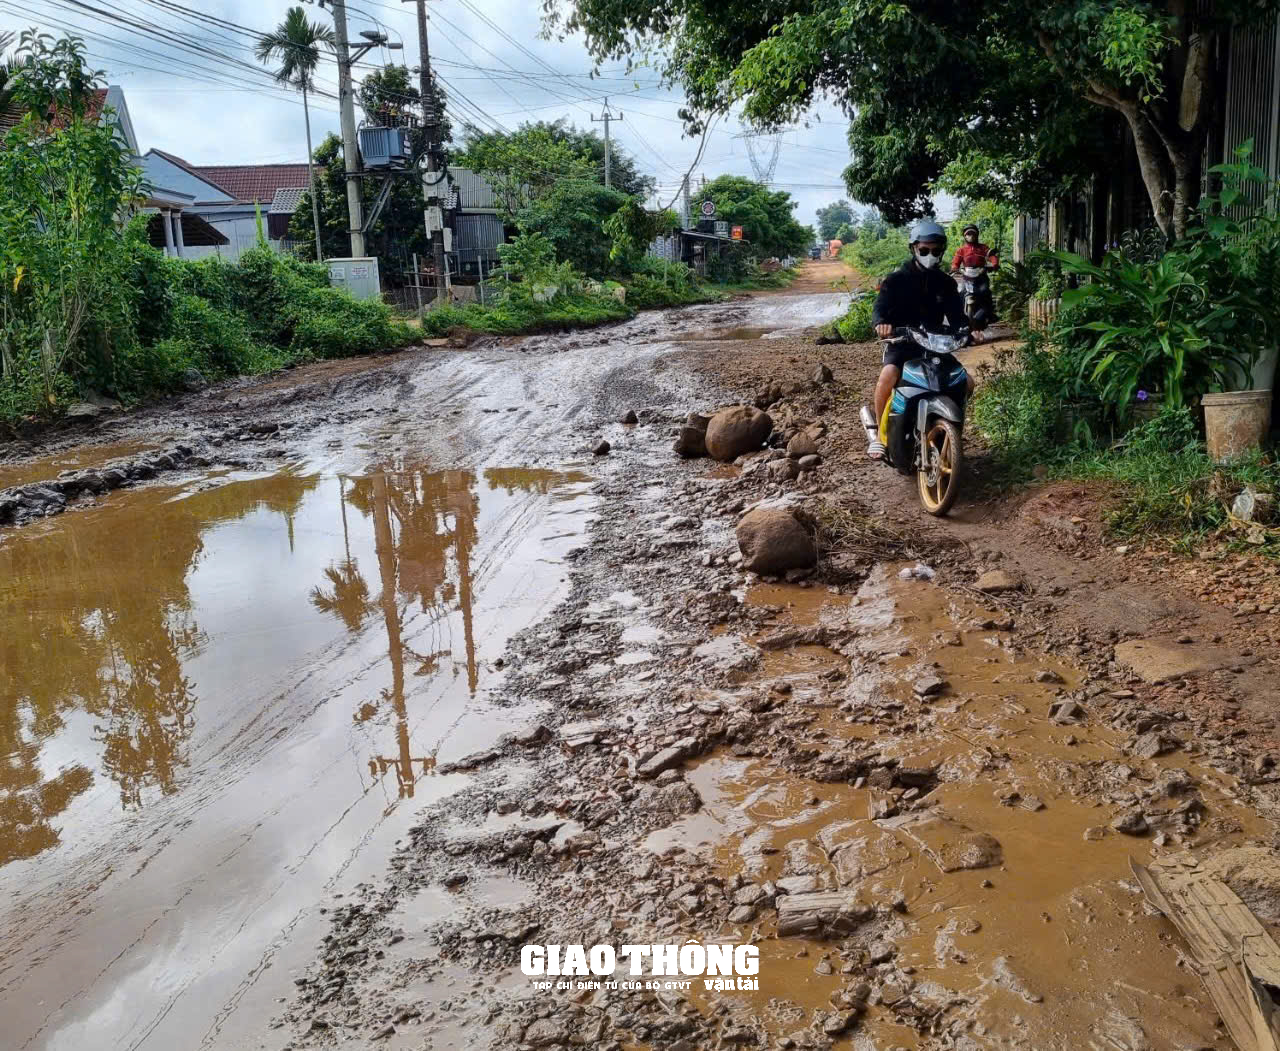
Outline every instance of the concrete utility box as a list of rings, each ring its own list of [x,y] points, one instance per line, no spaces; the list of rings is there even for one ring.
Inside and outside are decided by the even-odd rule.
[[[378,261],[377,257],[347,257],[326,259],[330,287],[346,289],[354,298],[362,300],[380,299],[381,293]]]

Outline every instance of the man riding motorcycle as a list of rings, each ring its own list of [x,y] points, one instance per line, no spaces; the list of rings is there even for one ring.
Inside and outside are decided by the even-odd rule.
[[[964,240],[961,246],[957,248],[951,263],[951,270],[953,274],[965,267],[987,267],[989,259],[993,254],[987,245],[979,241],[980,231],[978,225],[970,222],[962,231]]]
[[[933,220],[922,219],[912,224],[909,234],[911,257],[882,281],[873,309],[872,322],[877,336],[884,341],[892,338],[894,328],[911,327],[933,332],[942,332],[944,319],[953,331],[967,325],[963,300],[953,280],[937,267],[946,250],[946,235],[941,226]],[[876,420],[881,421],[906,361],[920,356],[919,348],[915,343],[898,341],[886,343],[881,372],[875,389],[874,404]],[[875,459],[885,458],[885,446],[877,440],[869,443],[868,455]],[[983,331],[971,332],[973,343],[982,342]]]

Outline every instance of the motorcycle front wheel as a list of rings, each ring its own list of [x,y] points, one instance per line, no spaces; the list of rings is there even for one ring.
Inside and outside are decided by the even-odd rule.
[[[935,418],[930,423],[922,444],[918,477],[919,496],[925,511],[934,516],[944,516],[951,508],[959,492],[959,480],[963,457],[960,429],[951,421]]]

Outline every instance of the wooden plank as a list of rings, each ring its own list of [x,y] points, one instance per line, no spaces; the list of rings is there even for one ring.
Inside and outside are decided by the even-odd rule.
[[[1186,941],[1212,1001],[1240,1051],[1280,1051],[1280,948],[1251,911],[1225,883],[1201,870],[1194,858],[1184,853],[1147,868],[1131,860],[1131,867],[1149,901],[1172,922]]]

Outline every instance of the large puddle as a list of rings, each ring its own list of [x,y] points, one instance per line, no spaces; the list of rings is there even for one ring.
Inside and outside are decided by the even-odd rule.
[[[102,506],[8,533],[0,547],[0,998],[5,1048],[260,1046],[262,1026],[309,958],[325,922],[315,906],[360,879],[381,875],[390,849],[419,804],[457,788],[465,775],[435,776],[434,767],[491,744],[525,713],[494,707],[487,695],[501,673],[491,665],[512,636],[562,597],[565,551],[583,541],[592,503],[584,475],[543,470],[433,471],[406,469],[363,476],[231,476],[112,495]]]
[[[1128,864],[1197,845],[1226,846],[1269,833],[1261,818],[1235,799],[1231,781],[1179,752],[1146,762],[1124,754],[1126,736],[1091,719],[1060,726],[1047,719],[1050,703],[1079,682],[1069,666],[1017,651],[992,623],[1000,614],[957,603],[934,584],[897,578],[883,566],[852,599],[788,586],[757,587],[746,600],[779,608],[774,629],[819,625],[856,630],[843,656],[817,644],[764,652],[760,679],[786,695],[789,723],[819,751],[867,746],[914,773],[905,783],[822,783],[780,769],[769,760],[718,752],[698,762],[687,774],[706,804],[702,810],[649,837],[647,847],[660,855],[683,849],[710,859],[724,880],[787,881],[792,892],[843,890],[881,917],[867,941],[780,936],[772,909],[746,926],[707,934],[759,940],[761,991],[712,1002],[693,994],[703,1011],[731,1003],[780,1038],[796,1029],[799,1007],[827,1012],[854,980],[840,973],[850,951],[882,960],[866,1016],[835,1046],[854,1049],[926,1047],[1085,1048],[1230,1047],[1194,973],[1180,966],[1171,925],[1146,907]],[[1139,799],[1154,823],[1182,831],[1136,839],[1108,827],[1120,808],[1102,795]],[[835,703],[817,677],[849,671]],[[1193,798],[1201,801],[1193,822],[1181,827],[1176,816]],[[926,703],[914,695],[929,677],[943,683]],[[993,863],[967,867],[975,852],[989,849],[997,841]],[[925,814],[904,804],[923,799]]]

